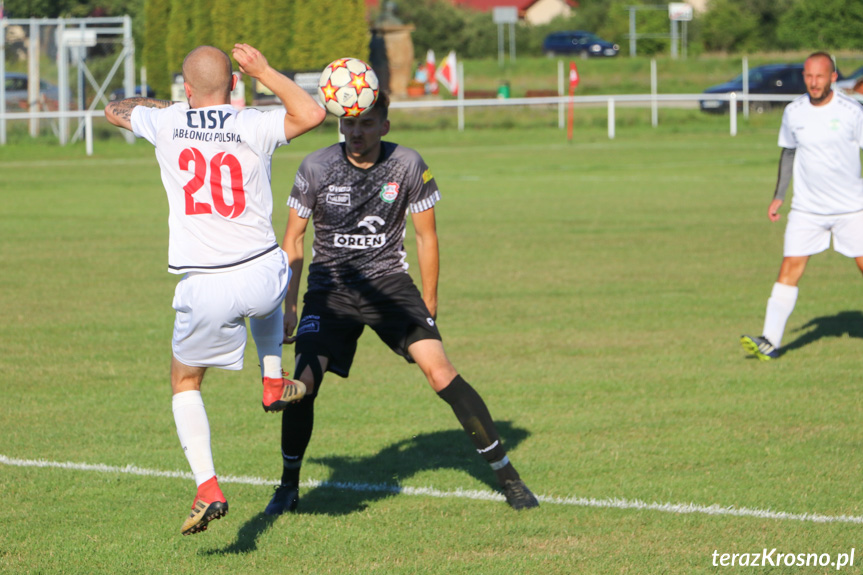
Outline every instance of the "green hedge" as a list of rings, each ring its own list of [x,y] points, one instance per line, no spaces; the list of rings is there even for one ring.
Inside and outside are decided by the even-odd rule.
[[[147,65],[149,81],[159,97],[169,98],[172,73],[180,71],[183,58],[195,46],[203,44],[215,45],[229,53],[236,42],[246,42],[260,49],[275,69],[295,71],[321,68],[333,59],[348,55],[367,59],[369,54],[369,33],[363,0],[274,0],[248,5],[245,10],[237,11],[235,2],[231,0],[146,0],[145,12],[146,20],[143,62]]]

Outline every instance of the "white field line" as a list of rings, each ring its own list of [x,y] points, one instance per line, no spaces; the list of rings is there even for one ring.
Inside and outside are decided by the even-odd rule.
[[[558,497],[538,495],[536,499],[547,504],[616,509],[653,511],[678,514],[700,514],[718,516],[751,517],[765,519],[822,523],[844,523],[863,524],[863,516],[827,515],[808,513],[796,513],[715,505],[708,506],[691,503],[649,503],[644,501],[614,498],[599,499],[579,497]],[[428,487],[420,488],[381,484],[308,480],[301,482],[303,488],[327,488],[359,492],[384,493],[445,498],[459,498],[486,501],[504,501],[503,495],[490,491],[467,490],[443,491]],[[0,455],[0,464],[21,467],[56,468],[77,471],[91,471],[103,473],[118,473],[150,477],[178,478],[192,480],[194,476],[189,472],[152,470],[131,465],[121,467],[97,464],[20,459]],[[276,480],[253,477],[224,475],[219,477],[220,483],[236,483],[250,485],[274,485]]]

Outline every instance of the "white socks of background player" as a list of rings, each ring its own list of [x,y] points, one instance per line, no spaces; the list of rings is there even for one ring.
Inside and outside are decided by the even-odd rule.
[[[283,312],[280,306],[271,314],[264,318],[250,317],[249,322],[250,330],[256,345],[263,378],[282,379],[282,343],[284,335]]]
[[[200,391],[186,391],[173,395],[172,406],[178,436],[198,486],[215,476],[215,471],[210,442],[210,427]]]
[[[762,335],[777,349],[781,346],[783,336],[786,324],[795,306],[798,293],[798,287],[783,284],[776,282],[773,287],[771,296],[768,300],[763,331]]]

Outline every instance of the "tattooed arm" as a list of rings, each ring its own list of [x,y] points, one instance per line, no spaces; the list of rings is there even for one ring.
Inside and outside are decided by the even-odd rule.
[[[140,97],[134,97],[110,102],[105,109],[105,117],[111,123],[117,126],[131,131],[131,118],[132,110],[137,106],[143,106],[153,108],[167,108],[175,103],[171,101]]]

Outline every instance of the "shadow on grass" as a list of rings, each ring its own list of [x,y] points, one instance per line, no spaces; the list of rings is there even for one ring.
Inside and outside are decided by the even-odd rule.
[[[848,336],[849,337],[863,339],[863,314],[859,311],[844,311],[834,315],[814,318],[793,332],[796,333],[802,332],[795,340],[782,348],[780,353],[784,354],[793,350],[802,348],[824,338]]]
[[[441,469],[450,469],[465,472],[486,484],[492,489],[498,488],[496,479],[488,464],[477,454],[465,432],[460,429],[421,434],[392,444],[373,456],[365,457],[328,457],[309,459],[332,469],[331,477],[322,485],[302,491],[298,512],[333,515],[346,515],[364,510],[373,502],[394,496],[401,492],[400,482],[422,471]],[[507,450],[511,451],[529,436],[528,430],[515,427],[508,421],[497,421],[496,425]]]
[[[320,514],[340,516],[362,511],[372,503],[396,495],[401,491],[400,482],[422,471],[438,469],[450,469],[464,471],[494,489],[498,488],[496,479],[488,464],[477,454],[465,432],[461,429],[422,434],[399,441],[368,457],[332,457],[310,458],[309,461],[330,467],[333,472],[327,481],[310,489],[301,489],[301,498],[297,513]],[[257,550],[257,539],[279,518],[269,516],[261,512],[249,520],[239,529],[236,541],[223,548],[202,552],[208,555],[239,554]],[[509,452],[530,435],[528,431],[514,426],[509,421],[497,421],[496,426]]]
[[[257,541],[260,536],[271,527],[277,518],[260,512],[245,523],[238,531],[236,540],[228,546],[218,549],[200,551],[204,555],[215,555],[242,554],[257,550]]]

